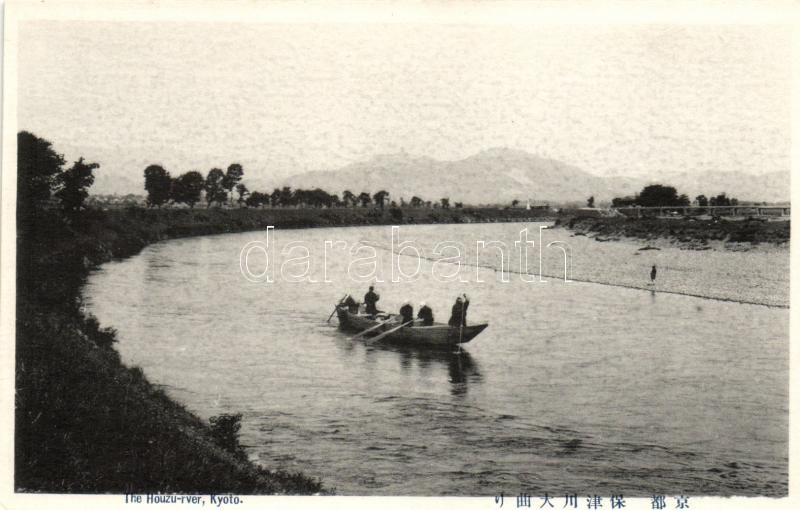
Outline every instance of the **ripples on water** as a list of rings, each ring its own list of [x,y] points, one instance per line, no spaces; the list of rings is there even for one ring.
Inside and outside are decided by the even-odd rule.
[[[170,241],[154,245],[135,258],[106,265],[92,275],[84,292],[92,312],[119,331],[119,349],[127,363],[142,366],[152,381],[166,385],[170,393],[204,418],[227,412],[243,412],[242,440],[252,458],[267,466],[303,471],[343,494],[430,495],[490,495],[528,490],[537,493],[587,492],[648,496],[652,493],[785,495],[788,481],[788,310],[723,302],[586,283],[501,283],[490,269],[483,273],[486,283],[440,284],[428,275],[413,283],[378,284],[382,307],[395,311],[405,298],[428,301],[439,321],[445,321],[456,294],[466,291],[472,300],[469,322],[488,321],[491,326],[459,352],[435,352],[352,340],[325,320],[344,291],[362,295],[366,286],[341,279],[351,258],[343,253],[329,252],[328,266],[335,283],[248,283],[239,272],[239,252],[247,241],[265,239],[262,232]],[[309,241],[317,249],[317,278],[321,281],[323,240],[388,238],[388,227],[277,232],[277,245],[296,240]],[[407,233],[467,235],[478,228],[513,247],[520,225],[409,227]]]

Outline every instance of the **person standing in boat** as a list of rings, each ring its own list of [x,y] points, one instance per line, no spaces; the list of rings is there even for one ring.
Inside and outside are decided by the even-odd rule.
[[[350,313],[357,314],[358,312],[359,307],[359,303],[356,302],[351,295],[348,295],[344,303]]]
[[[434,322],[434,318],[432,310],[425,302],[421,302],[417,318],[422,321],[422,326],[432,326]]]
[[[452,308],[451,316],[448,323],[451,327],[456,327],[461,326],[466,327],[466,315],[469,304],[469,300],[465,293],[463,297],[459,296]]]
[[[401,316],[401,323],[405,324],[413,321],[413,307],[411,306],[409,301],[405,301],[401,307],[399,311]]]
[[[369,315],[376,315],[378,312],[376,305],[380,298],[378,294],[374,292],[374,286],[370,286],[369,291],[365,294],[364,298],[364,302],[366,306],[366,313]]]

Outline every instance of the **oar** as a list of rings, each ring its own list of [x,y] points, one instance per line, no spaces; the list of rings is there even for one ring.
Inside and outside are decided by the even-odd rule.
[[[374,326],[360,332],[351,338],[351,340],[357,339],[363,336],[368,333],[373,331],[382,326],[392,321],[391,317],[385,321],[381,322]]]
[[[345,294],[340,300],[335,307],[333,311],[330,315],[326,322],[330,322],[331,319],[336,312],[338,308],[339,305],[344,301],[347,296],[347,294]]]
[[[402,324],[387,331],[386,331],[379,335],[375,337],[370,338],[370,341],[378,341],[382,339],[388,335],[399,330],[405,326],[412,323],[413,319],[412,320]]]

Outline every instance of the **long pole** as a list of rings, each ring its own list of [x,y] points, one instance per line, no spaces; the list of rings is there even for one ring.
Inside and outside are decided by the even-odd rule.
[[[466,300],[462,303],[461,314],[461,318],[459,330],[459,342],[458,349],[459,355],[461,352],[461,346],[463,342],[464,317],[464,311]]]
[[[347,294],[345,294],[339,301],[332,312],[331,313],[326,322],[330,322],[331,319],[336,312],[338,308],[338,307],[344,300],[347,296]]]
[[[388,323],[393,319],[390,318],[371,327],[360,332],[352,337],[351,336],[351,340],[353,340],[361,337],[370,332],[371,332]]]
[[[386,331],[375,337],[370,338],[369,340],[372,341],[376,341],[380,340],[388,335],[397,331],[413,322],[413,318],[412,320],[404,323],[387,331]]]

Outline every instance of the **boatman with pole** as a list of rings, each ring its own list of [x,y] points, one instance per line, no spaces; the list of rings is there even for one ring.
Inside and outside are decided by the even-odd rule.
[[[370,286],[369,291],[365,294],[364,298],[364,302],[366,306],[366,313],[369,315],[376,315],[378,312],[376,305],[380,298],[378,294],[374,292],[374,286]]]
[[[451,315],[448,324],[452,327],[466,327],[466,315],[469,304],[469,300],[465,293],[463,297],[459,296],[452,308]]]

